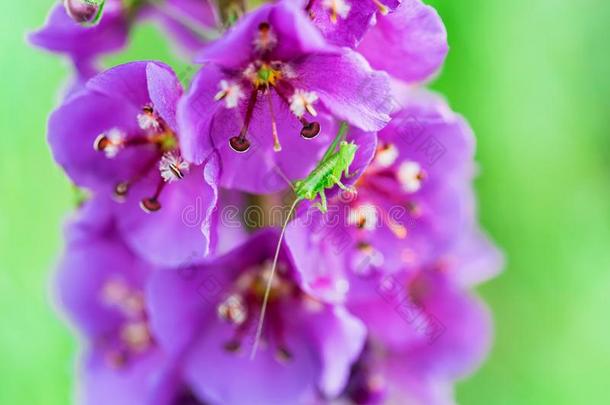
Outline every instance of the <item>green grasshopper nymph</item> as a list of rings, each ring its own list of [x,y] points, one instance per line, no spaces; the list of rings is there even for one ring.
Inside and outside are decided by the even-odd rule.
[[[255,338],[250,358],[254,359],[261,337],[265,314],[271,288],[276,269],[281,245],[287,225],[298,203],[304,200],[314,200],[319,196],[321,201],[314,205],[324,214],[327,210],[327,202],[325,190],[333,188],[336,184],[341,190],[350,191],[354,188],[346,186],[340,181],[343,174],[346,178],[353,176],[348,170],[355,157],[358,146],[354,143],[345,141],[348,125],[343,121],[335,138],[318,164],[306,178],[295,182],[293,187],[296,197],[289,211],[281,230],[273,261],[271,272],[268,278]]]

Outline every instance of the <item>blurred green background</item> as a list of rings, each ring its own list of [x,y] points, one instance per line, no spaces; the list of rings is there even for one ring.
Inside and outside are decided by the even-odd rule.
[[[477,134],[481,176],[477,182],[482,223],[506,252],[509,262],[504,274],[479,290],[492,307],[497,325],[497,339],[489,360],[473,377],[458,385],[458,399],[461,404],[553,404],[610,403],[608,380],[610,376],[610,110],[610,3],[606,0],[477,0],[441,1],[429,1],[438,8],[448,27],[451,49],[445,70],[433,86],[446,94],[453,107],[469,119]],[[70,186],[52,160],[45,142],[45,121],[68,74],[67,64],[58,58],[30,48],[24,42],[24,33],[42,24],[52,0],[38,1],[3,1],[1,15],[0,174],[0,404],[64,404],[70,401],[76,341],[51,304],[51,269],[61,249],[61,224],[73,201]],[[164,39],[150,26],[139,27],[128,53],[108,59],[109,64],[140,58],[160,58],[176,64]]]

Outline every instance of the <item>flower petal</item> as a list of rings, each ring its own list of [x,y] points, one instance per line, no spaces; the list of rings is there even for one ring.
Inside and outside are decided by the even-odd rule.
[[[367,32],[357,50],[364,55],[374,68],[387,71],[390,75],[407,82],[420,82],[430,78],[442,65],[448,52],[447,35],[444,25],[438,14],[433,7],[425,5],[419,0],[404,0],[400,6],[393,12],[385,16],[381,15],[377,16],[377,24]]]
[[[369,65],[363,57],[350,49],[344,48],[339,55],[311,55],[295,66],[300,81],[307,90],[316,92],[322,102],[335,117],[346,121],[366,131],[375,131],[384,127],[390,121],[389,114],[393,110],[394,102],[390,94],[389,82],[386,74],[372,70]],[[336,81],[332,78],[342,78]]]

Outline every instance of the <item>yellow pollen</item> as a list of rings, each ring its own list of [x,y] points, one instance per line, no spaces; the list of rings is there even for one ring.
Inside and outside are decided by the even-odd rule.
[[[255,88],[268,88],[271,86],[275,86],[280,79],[282,78],[282,74],[281,70],[271,67],[269,64],[265,63],[258,70],[255,75],[251,76],[251,80]]]

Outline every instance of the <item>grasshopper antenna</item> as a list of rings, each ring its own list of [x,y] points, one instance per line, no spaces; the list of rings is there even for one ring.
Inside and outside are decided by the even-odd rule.
[[[293,203],[289,211],[286,219],[283,225],[277,245],[274,257],[270,276],[267,282],[260,315],[253,346],[250,356],[250,361],[255,358],[261,338],[265,315],[271,289],[277,265],[280,250],[286,228],[297,205],[302,199],[297,197]]]

